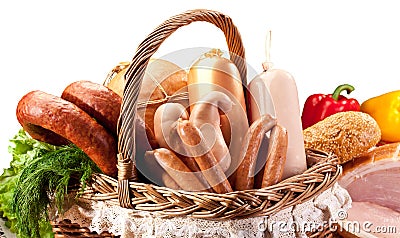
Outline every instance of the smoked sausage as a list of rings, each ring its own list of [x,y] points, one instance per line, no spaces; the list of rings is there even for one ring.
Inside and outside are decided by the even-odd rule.
[[[25,130],[35,139],[57,145],[72,143],[84,151],[97,165],[104,173],[110,176],[115,176],[117,172],[117,156],[116,141],[112,135],[90,116],[76,105],[61,98],[41,91],[32,91],[24,96],[18,103],[16,113],[19,122]]]
[[[88,114],[94,118],[103,126],[108,130],[116,137],[117,135],[117,125],[121,107],[122,99],[119,95],[110,89],[103,85],[88,81],[78,81],[72,83],[65,88],[61,96],[64,99],[76,105]]]

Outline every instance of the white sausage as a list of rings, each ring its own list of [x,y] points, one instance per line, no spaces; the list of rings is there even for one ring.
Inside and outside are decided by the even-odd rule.
[[[275,115],[280,125],[287,129],[288,137],[288,147],[286,163],[284,167],[283,178],[284,179],[303,172],[306,170],[306,160],[303,136],[302,131],[301,118],[297,87],[294,79],[288,72],[277,69],[271,69],[262,73],[258,76],[264,83],[268,89],[271,95],[274,107]],[[261,97],[256,99],[258,104],[261,113],[268,112],[272,110],[270,105],[260,102],[265,99]]]
[[[170,138],[172,128],[179,118],[188,119],[188,114],[184,106],[178,103],[166,103],[159,106],[156,111],[154,115],[154,131],[155,137],[159,145],[164,148],[171,149],[172,146]]]

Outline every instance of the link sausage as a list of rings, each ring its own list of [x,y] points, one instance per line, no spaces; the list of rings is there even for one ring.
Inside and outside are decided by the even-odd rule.
[[[206,139],[207,146],[210,148],[213,155],[217,160],[224,172],[227,171],[231,163],[231,158],[230,154],[229,149],[226,143],[220,127],[220,122],[221,124],[219,109],[223,111],[223,112],[227,112],[232,109],[233,102],[227,95],[221,92],[216,91],[212,91],[204,96],[197,102],[193,106],[190,116],[189,121],[195,126],[200,129],[203,135]]]
[[[288,146],[288,137],[287,130],[283,127],[278,124],[272,129],[271,133],[268,150],[268,156],[265,164],[262,182],[261,186],[262,188],[270,186],[280,182],[282,178],[285,165]]]
[[[159,164],[173,179],[181,188],[187,191],[209,191],[206,187],[198,178],[195,173],[188,168],[173,152],[168,149],[164,148],[160,148],[153,151],[155,158]]]
[[[207,148],[205,144],[204,138],[199,129],[190,122],[186,120],[178,120],[178,125],[177,127],[179,136],[186,145],[191,155],[195,160],[201,170],[202,173],[208,182],[215,192],[219,193],[223,193],[232,192],[232,188],[225,175],[221,167],[216,159],[211,152]]]
[[[245,137],[243,145],[242,144],[241,162],[235,174],[235,190],[245,190],[254,188],[254,180],[257,158],[263,138],[265,137],[267,132],[276,125],[277,122],[275,118],[271,117],[269,114],[265,114],[252,123]]]

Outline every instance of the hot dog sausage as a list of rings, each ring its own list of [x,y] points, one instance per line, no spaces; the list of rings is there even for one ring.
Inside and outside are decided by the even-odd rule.
[[[199,172],[200,170],[197,165],[193,158],[189,157],[177,132],[177,120],[180,118],[188,120],[189,116],[184,106],[178,103],[166,103],[158,107],[154,115],[154,130],[155,136],[160,146],[161,147],[166,148],[175,152],[191,171],[195,172]]]
[[[184,106],[178,103],[166,103],[159,106],[156,111],[154,115],[154,134],[157,141],[160,146],[164,148],[171,149],[171,132],[173,129],[174,123],[176,123],[179,118],[188,119],[189,116]],[[172,148],[173,150],[176,148]]]
[[[173,179],[181,188],[187,191],[208,191],[206,187],[198,178],[195,173],[188,168],[173,152],[165,148],[154,149],[154,156],[159,164]]]
[[[199,129],[192,124],[192,123],[188,121],[178,120],[178,133],[183,142],[185,143],[190,153],[195,160],[201,170],[202,173],[208,182],[215,192],[220,193],[224,193],[231,192],[232,189],[221,167],[218,162],[213,155],[207,148],[205,144],[204,138]]]
[[[269,114],[265,114],[258,119],[252,123],[245,137],[244,142],[242,146],[241,163],[237,170],[235,174],[235,190],[243,190],[250,189],[254,188],[254,183],[255,169],[257,160],[257,156],[263,139],[268,131],[275,126],[277,122],[275,118],[271,117]]]
[[[162,180],[164,184],[164,186],[175,190],[180,190],[182,189],[169,174],[164,171],[161,176],[162,176]]]
[[[72,103],[55,96],[39,91],[32,91],[24,96],[19,102],[17,106],[17,119],[24,129],[35,139],[51,143],[54,135],[57,139],[64,138],[64,142],[70,141],[84,151],[98,166],[104,173],[111,176],[115,176],[117,172],[116,142],[112,135],[91,117],[77,106]],[[50,133],[50,142],[48,139]]]
[[[285,128],[278,124],[272,129],[271,133],[268,150],[268,156],[265,164],[262,182],[261,187],[267,187],[275,184],[281,181],[285,165],[288,146],[288,136],[287,132]]]
[[[206,139],[207,146],[210,148],[213,155],[217,160],[224,172],[227,171],[231,163],[231,158],[227,144],[225,142],[220,126],[221,121],[220,118],[219,109],[227,113],[232,107],[233,103],[231,99],[225,94],[221,92],[216,91],[212,91],[206,95],[193,105],[190,116],[189,121],[195,126],[200,129],[203,135]]]

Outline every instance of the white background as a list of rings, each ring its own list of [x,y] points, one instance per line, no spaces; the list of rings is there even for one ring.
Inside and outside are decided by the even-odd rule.
[[[272,31],[271,59],[275,68],[285,69],[293,75],[297,83],[301,108],[308,95],[315,93],[331,93],[336,86],[343,83],[353,84],[356,89],[351,95],[361,102],[370,97],[400,88],[399,58],[400,54],[400,12],[396,1],[229,1],[222,0],[215,1],[65,1],[0,1],[0,74],[2,86],[0,94],[1,109],[0,138],[0,168],[8,165],[11,156],[7,153],[8,141],[20,128],[15,116],[16,105],[22,96],[32,90],[39,89],[59,96],[66,85],[77,80],[89,80],[102,83],[109,70],[120,61],[129,61],[133,56],[137,45],[158,25],[173,15],[195,8],[206,8],[220,11],[230,16],[241,33],[248,62],[256,71],[261,72],[261,62],[265,61],[264,48],[265,39],[268,29]],[[162,54],[190,47],[210,47],[226,49],[223,34],[210,24],[202,23],[182,28],[165,41],[158,53]]]

